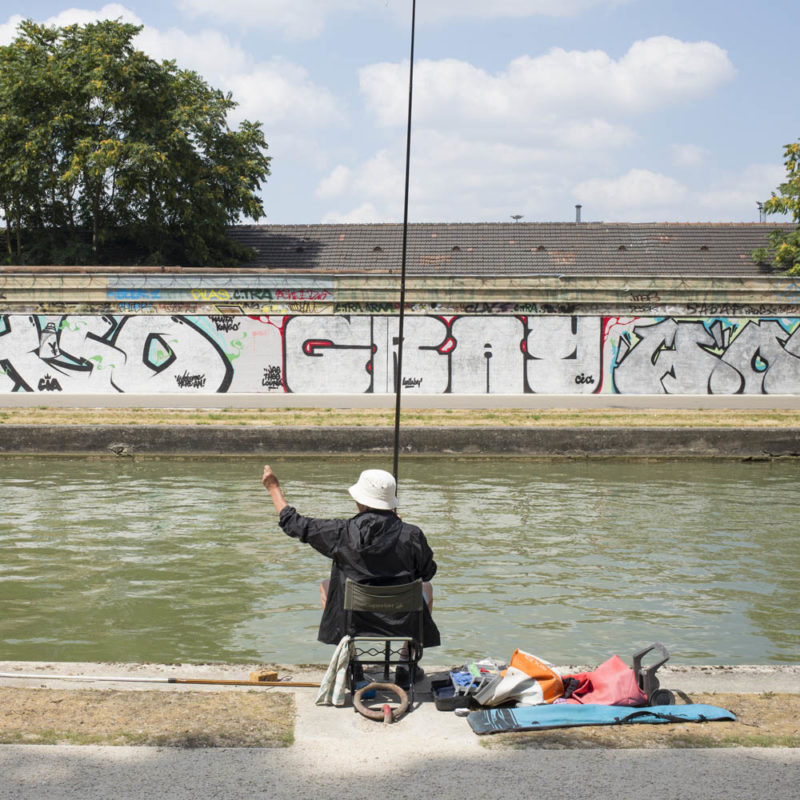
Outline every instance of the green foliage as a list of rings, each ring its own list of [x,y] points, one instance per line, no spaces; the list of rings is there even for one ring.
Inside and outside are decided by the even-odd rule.
[[[8,263],[144,263],[204,265],[236,264],[249,253],[226,237],[226,228],[243,217],[257,219],[264,214],[258,190],[270,171],[261,124],[244,121],[236,131],[229,128],[225,117],[236,105],[230,96],[208,86],[198,74],[178,68],[173,61],[156,62],[131,44],[140,27],[112,21],[53,29],[27,20],[19,25],[17,39],[0,49],[0,212],[6,220],[4,256]]]
[[[791,214],[792,220],[799,225],[792,231],[775,230],[768,235],[769,247],[753,250],[752,257],[756,263],[770,264],[790,275],[800,275],[800,141],[785,146],[784,154],[787,178],[778,188],[779,194],[773,193],[763,206],[767,214]]]

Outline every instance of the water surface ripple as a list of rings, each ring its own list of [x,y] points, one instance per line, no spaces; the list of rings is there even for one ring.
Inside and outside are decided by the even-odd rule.
[[[616,652],[626,657],[648,643],[661,640],[682,663],[776,663],[800,661],[800,548],[797,537],[800,467],[794,463],[714,463],[540,462],[403,459],[401,463],[401,515],[424,528],[439,561],[434,612],[443,634],[443,646],[426,657],[429,662],[452,663],[483,654],[506,658],[519,646],[558,663],[595,663]],[[259,483],[260,465],[252,460],[150,461],[16,458],[0,462],[5,511],[0,520],[0,659],[31,660],[321,662],[330,657],[330,648],[316,643],[319,580],[327,574],[326,559],[280,532],[269,499]],[[354,508],[345,490],[363,466],[387,466],[348,459],[291,459],[275,462],[288,497],[303,514],[348,517]]]

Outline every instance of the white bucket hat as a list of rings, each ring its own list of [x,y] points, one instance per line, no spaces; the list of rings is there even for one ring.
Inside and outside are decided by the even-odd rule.
[[[384,470],[370,469],[362,472],[357,483],[350,487],[348,491],[354,500],[362,505],[375,509],[392,510],[399,504],[396,495],[396,482],[393,476]]]

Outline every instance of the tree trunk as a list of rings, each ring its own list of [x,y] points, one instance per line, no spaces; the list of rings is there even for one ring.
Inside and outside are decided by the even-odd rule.
[[[99,239],[100,223],[99,219],[100,213],[100,195],[102,188],[102,184],[98,182],[98,186],[93,189],[91,202],[92,206],[92,251],[96,262],[99,246]],[[89,180],[85,182],[89,185]]]
[[[16,221],[16,238],[17,254],[17,258],[21,257],[22,246],[21,231],[21,216],[18,210]]]
[[[66,201],[68,222],[68,226],[71,231],[75,232],[75,222],[74,215],[73,196],[72,189],[70,186],[66,194]]]
[[[13,256],[11,233],[11,225],[8,199],[3,197],[2,204],[0,204],[0,209],[2,209],[5,222],[5,239],[7,252],[9,256]]]

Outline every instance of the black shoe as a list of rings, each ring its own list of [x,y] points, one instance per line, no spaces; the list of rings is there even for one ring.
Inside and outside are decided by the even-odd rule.
[[[411,684],[410,680],[409,671],[406,667],[399,666],[396,668],[395,679],[395,684],[403,689],[409,689]],[[420,682],[425,676],[424,670],[419,666],[417,666],[415,674],[415,683]]]

